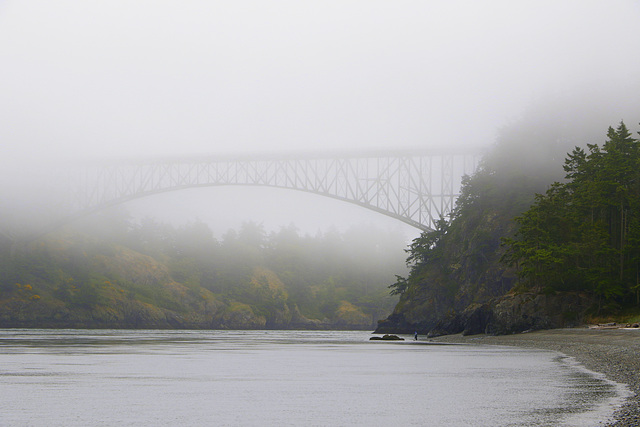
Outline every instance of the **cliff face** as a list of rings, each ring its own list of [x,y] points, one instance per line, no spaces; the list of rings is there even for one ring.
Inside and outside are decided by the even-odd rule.
[[[462,332],[458,327],[443,327],[447,321],[456,318],[472,307],[479,307],[503,295],[512,288],[515,280],[514,272],[500,264],[501,255],[500,238],[511,232],[512,222],[493,211],[476,212],[470,217],[458,218],[455,225],[441,242],[443,254],[440,260],[428,266],[418,281],[408,288],[402,295],[392,315],[378,324],[377,333],[412,333],[417,330],[420,334],[427,334],[435,329]]]
[[[593,299],[588,295],[579,293],[566,293],[551,295],[528,292],[520,294],[513,293],[492,299],[484,304],[471,304],[461,312],[451,314],[442,318],[428,333],[429,337],[461,333],[465,335],[485,334],[501,335],[534,330],[573,327],[583,324],[584,314],[594,303]]]
[[[544,294],[520,291],[513,289],[516,279],[515,272],[500,262],[502,254],[499,238],[513,232],[513,223],[495,212],[478,214],[471,220],[461,218],[441,244],[445,248],[443,257],[440,261],[429,266],[418,282],[408,287],[391,316],[379,322],[376,333],[399,333],[410,334],[416,331],[421,335],[435,336],[460,333],[467,334],[505,334],[532,330],[575,326],[583,322],[585,313],[594,303],[593,297],[583,293],[564,293]]]
[[[530,144],[530,135],[507,135],[524,141],[519,145],[499,144],[485,159],[480,171],[465,181],[455,209],[450,219],[442,229],[437,231],[441,236],[435,241],[424,234],[415,240],[411,251],[413,267],[406,281],[406,289],[400,289],[400,300],[391,316],[378,323],[376,333],[414,333],[437,335],[456,333],[506,333],[530,329],[567,326],[579,320],[591,302],[584,296],[523,294],[523,290],[513,289],[517,282],[516,271],[500,262],[504,251],[501,245],[502,238],[512,237],[516,229],[514,218],[530,207],[536,193],[541,192],[552,182],[561,176],[561,163],[556,161],[557,169],[550,166],[551,162],[543,158],[533,161],[536,156],[525,156],[535,151],[539,144]],[[519,147],[525,147],[527,151],[516,153]]]

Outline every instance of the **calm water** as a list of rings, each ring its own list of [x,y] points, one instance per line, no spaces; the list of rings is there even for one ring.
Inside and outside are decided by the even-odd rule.
[[[349,425],[384,426],[422,425],[483,426],[513,426],[600,425],[621,401],[626,389],[585,370],[556,353],[499,347],[427,344],[423,342],[369,342],[369,332],[269,331],[172,331],[0,330],[0,425],[59,426],[167,425],[176,426],[258,425],[325,426]]]

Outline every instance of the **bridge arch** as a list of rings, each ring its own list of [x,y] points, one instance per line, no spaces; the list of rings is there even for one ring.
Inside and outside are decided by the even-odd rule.
[[[225,186],[269,187],[307,192],[354,204],[398,220],[424,231],[431,231],[440,218],[446,216],[453,208],[459,192],[462,176],[475,172],[480,158],[478,151],[462,150],[457,152],[429,151],[379,152],[329,155],[325,154],[194,158],[109,162],[86,165],[77,169],[67,168],[66,183],[72,190],[67,205],[71,207],[67,219],[85,215],[112,206],[148,196],[191,188]]]

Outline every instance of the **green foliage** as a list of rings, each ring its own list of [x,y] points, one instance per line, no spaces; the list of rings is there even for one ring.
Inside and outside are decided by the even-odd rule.
[[[409,276],[400,276],[388,287],[391,293],[401,297],[394,314],[422,325],[435,325],[451,313],[459,313],[474,303],[483,303],[508,292],[521,293],[533,290],[550,295],[564,291],[578,291],[600,296],[602,309],[632,302],[640,306],[639,266],[640,262],[640,175],[637,144],[623,124],[616,129],[609,129],[607,142],[602,146],[590,145],[570,151],[564,166],[565,180],[563,180],[562,156],[576,144],[584,144],[593,134],[591,123],[583,124],[581,129],[569,129],[561,122],[547,123],[548,113],[510,126],[501,132],[495,145],[483,158],[478,171],[472,176],[463,178],[461,194],[450,217],[433,232],[421,235],[408,249]]]
[[[314,236],[302,236],[293,225],[268,235],[260,224],[244,223],[238,231],[230,230],[218,241],[207,226],[199,221],[177,228],[145,218],[138,225],[121,222],[122,214],[117,212],[118,220],[108,221],[109,233],[89,234],[96,224],[89,221],[47,240],[20,247],[14,247],[0,252],[0,310],[14,300],[38,303],[54,311],[61,310],[60,318],[67,318],[68,313],[87,312],[113,319],[126,318],[126,324],[136,327],[143,318],[165,317],[160,310],[170,310],[182,317],[197,319],[205,324],[234,304],[249,308],[251,325],[260,325],[259,319],[266,319],[265,327],[277,327],[295,310],[312,319],[327,321],[356,312],[370,316],[372,323],[392,311],[395,300],[385,292],[387,284],[394,274],[403,271],[401,237],[364,227],[343,233],[332,231]]]
[[[99,303],[100,299],[99,291],[94,282],[84,282],[79,286],[73,288],[69,295],[68,302],[69,306],[90,309]]]
[[[615,129],[610,127],[607,133],[608,140],[601,146],[593,144],[588,145],[588,152],[576,147],[565,159],[566,182],[555,182],[544,195],[537,194],[534,205],[516,219],[519,228],[515,236],[504,240],[507,250],[503,261],[518,267],[521,280],[534,289],[551,288],[557,290],[575,289],[591,291],[609,305],[617,299],[628,303],[635,300],[640,269],[640,142],[633,137],[623,122]]]
[[[411,286],[416,284],[423,280],[426,273],[430,268],[443,265],[444,245],[441,244],[447,233],[449,223],[443,219],[437,221],[436,230],[429,232],[423,232],[418,238],[414,239],[405,252],[409,254],[406,260],[406,264],[409,269],[409,274],[407,278],[397,275],[394,283],[388,286],[390,295],[403,295]]]
[[[391,295],[402,295],[407,289],[409,284],[407,279],[401,276],[397,275],[396,276],[396,282],[387,287],[391,289],[390,294]]]
[[[424,265],[431,263],[438,263],[442,258],[443,254],[442,245],[439,244],[447,233],[448,224],[445,220],[441,219],[436,223],[436,229],[432,232],[424,232],[417,238],[412,241],[407,251],[409,255],[406,261],[407,265],[411,267],[411,273],[417,274]]]

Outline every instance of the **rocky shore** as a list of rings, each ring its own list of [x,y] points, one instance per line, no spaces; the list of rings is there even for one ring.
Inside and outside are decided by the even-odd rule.
[[[614,414],[615,420],[610,426],[623,427],[640,426],[640,329],[592,329],[586,328],[580,328],[548,330],[500,336],[476,335],[472,336],[452,335],[428,339],[433,342],[476,343],[494,345],[504,345],[552,350],[560,352],[574,358],[588,369],[605,374],[611,380],[628,385],[635,395],[627,400],[626,404]]]

